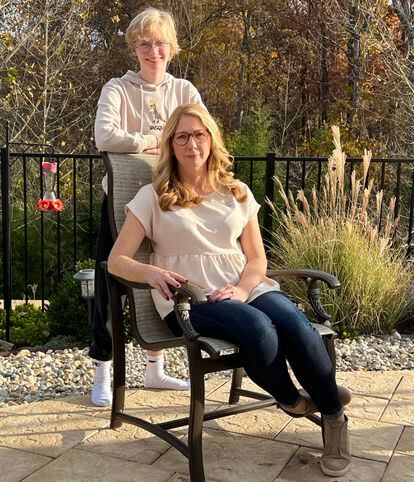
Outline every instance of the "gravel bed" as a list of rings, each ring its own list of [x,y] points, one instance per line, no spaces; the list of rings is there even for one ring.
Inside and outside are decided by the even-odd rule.
[[[24,349],[17,353],[6,356],[0,356],[0,406],[13,405],[66,396],[85,394],[91,391],[94,371],[91,359],[87,355],[88,349],[74,349],[39,351],[31,351]],[[391,335],[375,336],[366,336],[353,340],[336,340],[337,367],[338,371],[368,370],[372,371],[414,369],[414,336],[404,335],[395,332]],[[126,349],[127,363],[127,387],[143,387],[143,369],[145,365],[145,351],[129,342]],[[167,350],[165,368],[170,375],[182,378],[188,378],[186,354],[184,347]],[[209,376],[224,378],[231,375],[228,371]]]

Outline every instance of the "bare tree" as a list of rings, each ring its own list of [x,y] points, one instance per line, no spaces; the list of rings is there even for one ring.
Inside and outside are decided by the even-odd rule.
[[[409,69],[409,80],[412,84],[414,81],[414,22],[412,2],[409,0],[392,0],[393,7],[401,23],[403,34],[403,40],[406,52],[406,57]]]
[[[411,2],[404,0],[392,0],[392,6],[387,5],[385,12],[378,10],[374,12],[373,19],[376,36],[370,36],[370,48],[380,49],[382,61],[381,77],[383,88],[377,90],[378,102],[382,107],[384,125],[391,149],[395,152],[414,155],[414,19]]]
[[[63,0],[24,0],[10,0],[7,10],[2,9],[1,35],[2,39],[0,56],[4,59],[1,66],[2,81],[0,95],[0,99],[3,116],[11,121],[13,140],[30,142],[51,143],[60,149],[71,149],[90,148],[90,129],[96,95],[94,80],[95,65],[93,36],[88,21],[90,12],[87,4],[80,2],[67,2]]]

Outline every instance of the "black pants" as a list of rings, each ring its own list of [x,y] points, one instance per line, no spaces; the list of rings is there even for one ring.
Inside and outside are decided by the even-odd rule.
[[[108,329],[110,322],[107,290],[104,270],[100,266],[101,262],[107,260],[114,243],[110,228],[108,210],[108,200],[105,194],[101,208],[101,215],[96,250],[95,273],[95,307],[92,325],[92,342],[89,351],[89,356],[100,361],[107,361],[112,359],[112,340],[111,335]]]

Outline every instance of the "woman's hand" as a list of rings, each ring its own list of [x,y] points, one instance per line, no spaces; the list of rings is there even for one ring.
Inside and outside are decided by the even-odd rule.
[[[187,284],[188,280],[181,275],[174,272],[165,270],[154,266],[148,266],[148,272],[147,274],[148,284],[158,291],[166,300],[171,300],[173,295],[170,289],[170,287],[180,288],[182,284]]]
[[[138,262],[133,258],[145,236],[145,228],[132,212],[128,211],[124,224],[116,240],[109,257],[108,262],[108,266],[109,272],[127,280],[148,284],[159,292],[163,298],[170,300],[173,295],[171,290],[181,287],[181,285],[189,282],[183,275],[148,264]]]
[[[236,285],[227,284],[222,287],[216,290],[210,295],[209,302],[212,303],[224,300],[236,300],[241,302],[245,302],[248,298],[249,294],[246,290]]]

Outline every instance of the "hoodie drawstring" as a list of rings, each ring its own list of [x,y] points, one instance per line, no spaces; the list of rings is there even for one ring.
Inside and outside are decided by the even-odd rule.
[[[141,97],[141,102],[140,100],[141,107],[141,111],[140,116],[141,120],[140,125],[140,134],[144,133],[143,132],[143,123],[144,107],[143,90],[142,86],[143,85],[139,84]]]

